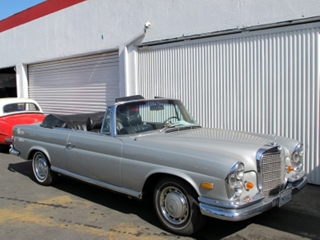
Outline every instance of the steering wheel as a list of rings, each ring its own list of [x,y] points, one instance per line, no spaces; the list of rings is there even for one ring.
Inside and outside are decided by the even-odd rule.
[[[164,121],[163,120],[163,124],[167,123],[170,119],[175,119],[179,120],[180,119],[176,116],[172,116],[168,118]]]

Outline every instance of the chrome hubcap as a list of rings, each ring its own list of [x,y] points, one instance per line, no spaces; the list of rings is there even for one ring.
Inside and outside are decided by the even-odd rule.
[[[44,156],[39,155],[36,157],[35,164],[35,171],[38,179],[42,180],[46,179],[46,178],[48,174],[48,166],[46,161],[47,160],[42,157]]]
[[[160,204],[161,212],[165,219],[171,223],[171,224],[178,225],[182,224],[186,221],[187,221],[189,213],[189,207],[188,202],[186,197],[178,188],[171,186],[170,187],[164,188],[161,193],[160,198]]]

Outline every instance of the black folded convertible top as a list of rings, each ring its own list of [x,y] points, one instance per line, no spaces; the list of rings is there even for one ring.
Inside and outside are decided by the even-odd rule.
[[[88,126],[88,124],[94,124],[91,122],[99,122],[101,127],[102,120],[104,116],[105,112],[97,112],[95,113],[80,114],[68,115],[50,114],[46,116],[46,117],[42,123],[41,126],[47,128],[53,128],[55,127],[66,128],[83,130],[87,130]],[[91,130],[92,126],[90,126]]]

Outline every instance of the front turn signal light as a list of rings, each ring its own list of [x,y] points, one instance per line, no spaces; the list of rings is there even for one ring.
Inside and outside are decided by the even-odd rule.
[[[250,189],[254,188],[254,184],[251,182],[245,182],[244,186],[247,191],[252,190]]]
[[[294,167],[290,165],[291,166],[286,166],[286,170],[288,173],[292,171],[294,171]]]
[[[201,184],[202,188],[212,190],[214,186],[214,184],[213,183],[203,182]]]

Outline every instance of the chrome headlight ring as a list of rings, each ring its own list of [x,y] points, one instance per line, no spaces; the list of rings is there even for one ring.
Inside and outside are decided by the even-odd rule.
[[[244,173],[245,169],[244,164],[241,162],[237,162],[230,170],[225,180],[226,187],[227,193],[229,199],[238,199],[241,195],[243,191],[244,187],[243,182]]]
[[[303,144],[301,143],[300,143],[296,145],[293,152],[291,156],[291,163],[294,168],[295,171],[301,171],[302,169],[302,159],[304,152]]]

